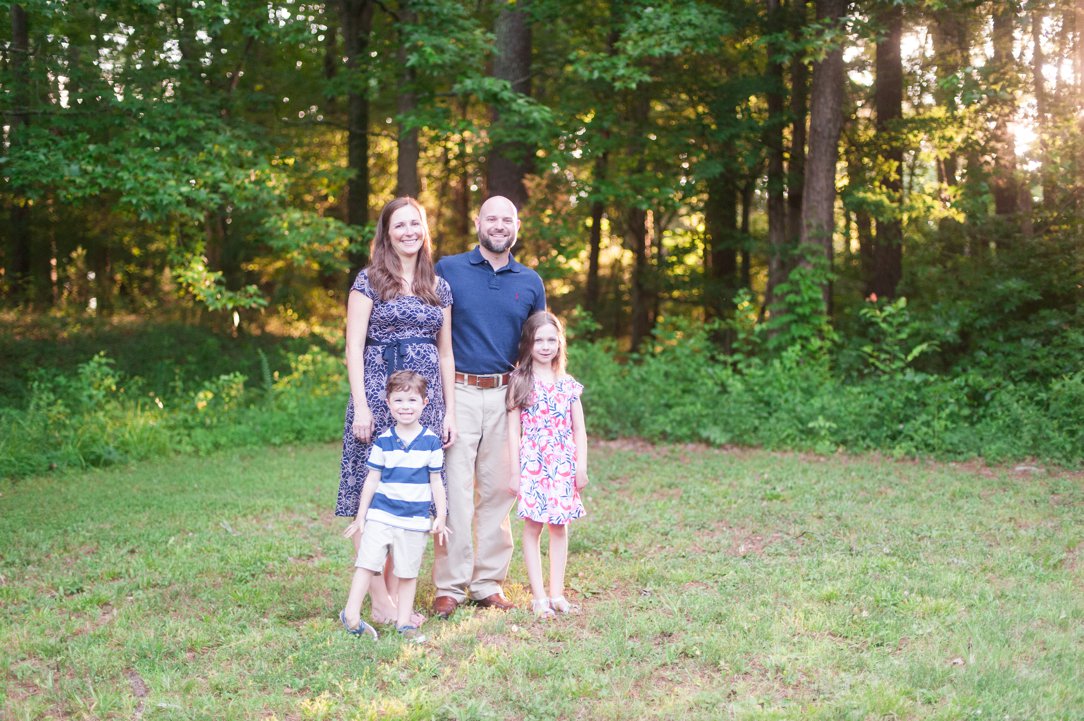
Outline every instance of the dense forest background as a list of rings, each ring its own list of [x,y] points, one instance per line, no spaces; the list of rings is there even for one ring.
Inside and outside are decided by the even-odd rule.
[[[892,382],[897,406],[955,407],[952,429],[1000,406],[999,428],[1017,428],[1024,405],[1037,438],[1063,432],[1050,456],[1070,463],[1083,457],[1084,341],[1084,0],[984,1],[972,0],[667,0],[658,2],[398,0],[173,2],[35,0],[3,4],[0,183],[0,292],[11,342],[27,334],[27,319],[140,317],[202,324],[237,336],[305,337],[322,323],[339,328],[346,287],[365,261],[372,219],[394,195],[413,194],[427,207],[438,254],[463,251],[473,243],[472,213],[487,194],[507,194],[522,208],[519,257],[543,273],[554,309],[569,319],[575,338],[591,341],[626,372],[678,345],[704,352],[662,367],[712,366],[737,375],[707,380],[730,394],[773,363],[824,371],[800,384]],[[798,423],[798,435],[852,447],[836,430],[870,420],[836,418],[823,408]],[[718,442],[759,439],[718,428],[701,437]],[[765,380],[758,390],[791,399],[793,391]],[[278,379],[263,359],[265,387]]]

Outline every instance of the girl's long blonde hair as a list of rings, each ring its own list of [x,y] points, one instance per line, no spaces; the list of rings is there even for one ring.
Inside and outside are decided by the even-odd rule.
[[[559,378],[564,374],[566,365],[566,341],[563,325],[558,317],[549,311],[539,311],[528,317],[523,326],[518,349],[517,368],[512,372],[506,395],[506,409],[511,410],[528,407],[532,390],[533,366],[534,362],[532,352],[535,336],[539,329],[547,325],[552,325],[558,332],[558,350],[552,362],[554,374]]]
[[[411,291],[427,304],[439,306],[440,302],[436,288],[436,277],[432,255],[431,238],[425,210],[414,198],[404,196],[395,199],[386,204],[380,213],[371,245],[368,271],[369,283],[382,301],[389,301],[403,294],[402,285],[403,270],[399,258],[391,244],[389,228],[391,218],[395,211],[405,206],[411,206],[419,212],[423,230],[422,246],[419,252]]]

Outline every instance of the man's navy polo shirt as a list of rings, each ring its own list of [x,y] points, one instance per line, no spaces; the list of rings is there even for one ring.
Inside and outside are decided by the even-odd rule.
[[[514,368],[522,326],[531,313],[546,309],[545,291],[540,275],[511,258],[506,266],[495,271],[477,246],[469,252],[440,258],[434,270],[451,285],[453,297],[452,314],[452,337],[456,371],[478,374],[504,373]]]

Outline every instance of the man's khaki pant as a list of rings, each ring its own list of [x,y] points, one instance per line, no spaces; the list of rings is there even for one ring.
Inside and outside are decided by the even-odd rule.
[[[433,576],[437,596],[449,596],[461,603],[468,598],[478,600],[499,592],[507,576],[514,547],[510,528],[509,513],[516,498],[508,489],[511,467],[509,458],[505,404],[506,388],[484,389],[456,383],[456,420],[459,437],[446,453],[446,471],[448,486],[448,535],[445,545],[435,545]]]

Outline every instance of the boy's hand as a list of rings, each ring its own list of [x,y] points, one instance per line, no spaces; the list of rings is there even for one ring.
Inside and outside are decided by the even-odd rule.
[[[434,520],[430,534],[434,536],[436,545],[444,545],[446,541],[448,532],[450,533],[446,526],[446,519],[439,517]]]
[[[365,521],[362,517],[362,519],[356,519],[347,527],[343,533],[344,537],[350,538],[357,534],[362,534],[364,529]]]
[[[586,470],[580,469],[578,468],[576,472],[575,484],[576,490],[582,490],[588,483],[588,476]]]
[[[513,495],[518,497],[520,492],[521,480],[520,472],[513,472],[509,480],[508,490]]]

